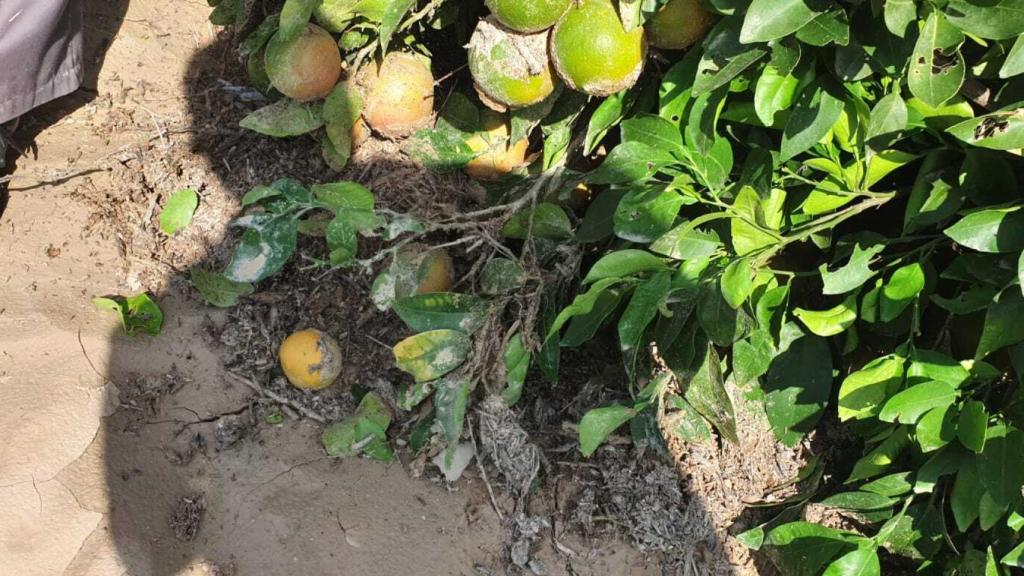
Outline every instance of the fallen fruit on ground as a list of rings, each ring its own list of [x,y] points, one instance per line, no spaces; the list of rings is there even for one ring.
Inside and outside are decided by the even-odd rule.
[[[516,31],[529,33],[543,31],[554,25],[570,6],[573,0],[486,0],[487,7],[501,24],[508,28]]]
[[[492,101],[508,108],[520,108],[540,102],[554,91],[556,83],[555,75],[547,54],[547,37],[546,33],[526,34],[515,33],[504,28],[492,17],[480,21],[470,41],[468,63],[477,90],[485,97],[483,101],[488,105]]]
[[[402,248],[398,253],[398,258],[408,264],[417,267],[415,293],[420,294],[450,291],[454,282],[454,268],[452,259],[445,249],[429,249],[421,243],[412,243]]]
[[[669,50],[677,50],[684,49],[700,41],[705,37],[713,22],[713,15],[704,10],[698,0],[671,0],[663,6],[647,24],[648,39],[651,45],[657,48]]]
[[[482,132],[474,135],[466,142],[472,150],[481,153],[466,165],[465,172],[475,179],[492,181],[498,180],[526,163],[526,155],[529,144],[526,137],[514,143],[509,142],[510,132],[508,121],[504,115],[491,111],[485,111],[481,116]]]
[[[429,128],[433,123],[434,81],[428,62],[423,58],[412,54],[391,52],[380,63],[372,62],[362,67],[355,76],[354,83],[362,96],[363,108],[362,115],[370,127],[387,138],[396,139],[405,137],[420,129]]]
[[[281,40],[278,33],[268,41],[265,58],[266,72],[272,85],[284,95],[299,101],[311,101],[325,97],[333,89],[341,75],[342,65],[340,50],[330,33],[316,25],[308,24],[298,38],[290,42]]]
[[[577,5],[571,8],[552,30],[550,51],[552,60],[561,79],[571,88],[595,96],[604,96],[616,93],[633,86],[642,72],[646,50],[643,27],[639,27],[629,32],[625,30],[617,12],[610,0],[581,0]]]
[[[355,18],[360,17],[375,23],[380,23],[388,5],[388,0],[323,0],[315,10],[314,15],[317,21],[324,27],[334,33],[342,33]]]
[[[332,337],[316,329],[304,329],[296,332],[287,337],[281,345],[278,356],[283,372],[291,384],[301,389],[314,390],[322,389],[332,384],[342,372],[342,355],[339,345]]]

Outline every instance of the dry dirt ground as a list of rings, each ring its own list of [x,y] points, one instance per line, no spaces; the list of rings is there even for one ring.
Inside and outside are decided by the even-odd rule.
[[[599,355],[563,359],[567,378],[557,386],[529,386],[519,411],[476,411],[472,419],[487,467],[470,466],[458,482],[447,484],[434,466],[399,450],[400,460],[390,465],[364,460],[331,461],[320,448],[321,425],[299,414],[312,412],[330,422],[355,408],[350,394],[336,386],[317,394],[301,394],[271,377],[276,347],[292,329],[315,326],[336,336],[349,359],[345,380],[390,395],[403,376],[393,368],[389,345],[402,336],[400,322],[368,305],[369,277],[345,270],[323,274],[298,260],[237,307],[225,311],[207,307],[186,279],[190,267],[222,267],[234,237],[227,223],[239,212],[239,197],[254,185],[290,175],[306,182],[358,179],[392,210],[454,210],[472,205],[480,192],[459,175],[440,180],[378,144],[358,153],[346,175],[327,170],[311,137],[276,142],[239,129],[236,122],[260,104],[246,101],[231,33],[208,25],[209,6],[202,0],[85,0],[88,72],[82,91],[27,115],[17,139],[26,153],[17,160],[6,206],[0,204],[0,435],[0,576],[122,576],[336,574],[355,576],[551,574],[617,576],[766,574],[731,536],[751,521],[737,519],[746,503],[757,501],[795,474],[802,453],[778,450],[757,408],[734,390],[744,434],[739,447],[711,445],[669,446],[677,467],[639,453],[619,436],[589,461],[581,461],[568,422],[577,422],[586,408],[613,400],[623,387]],[[94,309],[93,296],[153,293],[167,317],[160,336],[127,338],[113,319]],[[186,186],[197,190],[202,200],[191,226],[171,239],[157,232],[158,209],[171,193]],[[518,498],[540,470],[529,499]],[[464,274],[471,266],[456,253]],[[283,409],[267,392],[290,404]]]
[[[206,23],[210,8],[201,0],[92,0],[85,3],[90,74],[82,91],[27,116],[17,140],[34,144],[17,163],[8,203],[0,218],[0,394],[5,416],[0,423],[0,576],[230,574],[249,575],[342,574],[349,576],[503,574],[510,531],[499,521],[475,468],[450,487],[429,474],[416,479],[402,462],[388,466],[365,460],[328,461],[319,446],[320,425],[288,414],[283,425],[269,426],[263,418],[271,407],[226,374],[224,366],[245,361],[230,354],[262,337],[231,326],[238,318],[203,305],[179,274],[195,264],[220,258],[226,226],[248,184],[285,173],[324,171],[311,143],[260,150],[234,126],[240,113],[252,108],[218,84],[239,68],[221,32]],[[556,553],[550,541],[534,544],[548,574],[645,574],[649,559],[616,540],[567,540],[576,556]],[[96,311],[89,300],[98,295],[136,293],[146,289],[156,294],[168,320],[159,337],[121,337],[115,320]],[[323,294],[306,294],[309,318],[275,317],[275,298],[289,297],[270,288],[250,313],[268,313],[273,339],[292,322],[327,323],[331,299],[363,298],[363,284],[336,276],[324,282]],[[153,227],[154,208],[172,192],[187,185],[199,191],[204,201],[188,234],[162,241]],[[381,356],[378,345],[353,333],[344,340],[355,356]],[[498,497],[511,510],[511,499]]]

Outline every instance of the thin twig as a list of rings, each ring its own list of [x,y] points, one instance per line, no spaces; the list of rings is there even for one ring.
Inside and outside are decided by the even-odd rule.
[[[493,489],[489,481],[478,450],[474,432],[474,424],[471,417],[467,415],[469,432],[474,451],[476,463],[487,490],[492,506],[497,514],[500,521],[504,522],[504,515],[500,507],[497,502]]]
[[[227,372],[228,376],[245,385],[259,394],[286,406],[290,407],[304,416],[321,424],[327,424],[326,418],[318,413],[278,394],[272,391],[267,390],[252,380],[233,372]]]

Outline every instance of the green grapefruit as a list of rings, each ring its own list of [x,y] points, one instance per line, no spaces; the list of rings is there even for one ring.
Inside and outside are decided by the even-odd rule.
[[[670,50],[679,50],[684,49],[700,41],[705,37],[713,22],[714,16],[702,8],[698,0],[670,0],[647,23],[648,39],[651,45],[661,49]]]
[[[554,91],[556,80],[547,52],[547,35],[543,33],[529,34],[520,34],[504,28],[493,18],[487,18],[480,21],[470,41],[468,63],[477,89],[484,97],[484,102],[490,105],[490,101],[512,109],[525,107],[540,102]]]
[[[551,58],[560,77],[571,88],[594,96],[605,96],[619,92],[634,85],[642,72],[646,51],[643,27],[626,32],[617,11],[611,0],[579,0],[553,28],[550,41]]]
[[[567,10],[573,0],[486,0],[486,5],[499,22],[508,28],[518,32],[531,33],[546,30],[555,24]]]

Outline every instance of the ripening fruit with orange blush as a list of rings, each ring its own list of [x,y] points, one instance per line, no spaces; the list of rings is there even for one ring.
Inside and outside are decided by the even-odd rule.
[[[529,141],[525,138],[514,143],[510,142],[510,131],[509,124],[505,116],[486,109],[481,115],[482,132],[476,134],[467,140],[468,147],[479,154],[466,165],[465,170],[468,175],[479,180],[496,181],[525,164]]]
[[[434,110],[434,80],[428,61],[418,55],[396,52],[386,54],[382,62],[372,62],[365,65],[356,73],[353,82],[361,97],[362,103],[362,115],[369,127],[386,137],[392,139],[404,138],[419,130],[433,126]]]
[[[306,102],[326,97],[338,82],[342,72],[342,61],[339,47],[332,36],[325,30],[313,24],[308,24],[297,38],[291,41],[281,41],[279,33],[274,35],[267,44],[265,56],[265,69],[271,85],[284,95],[298,101]]]

